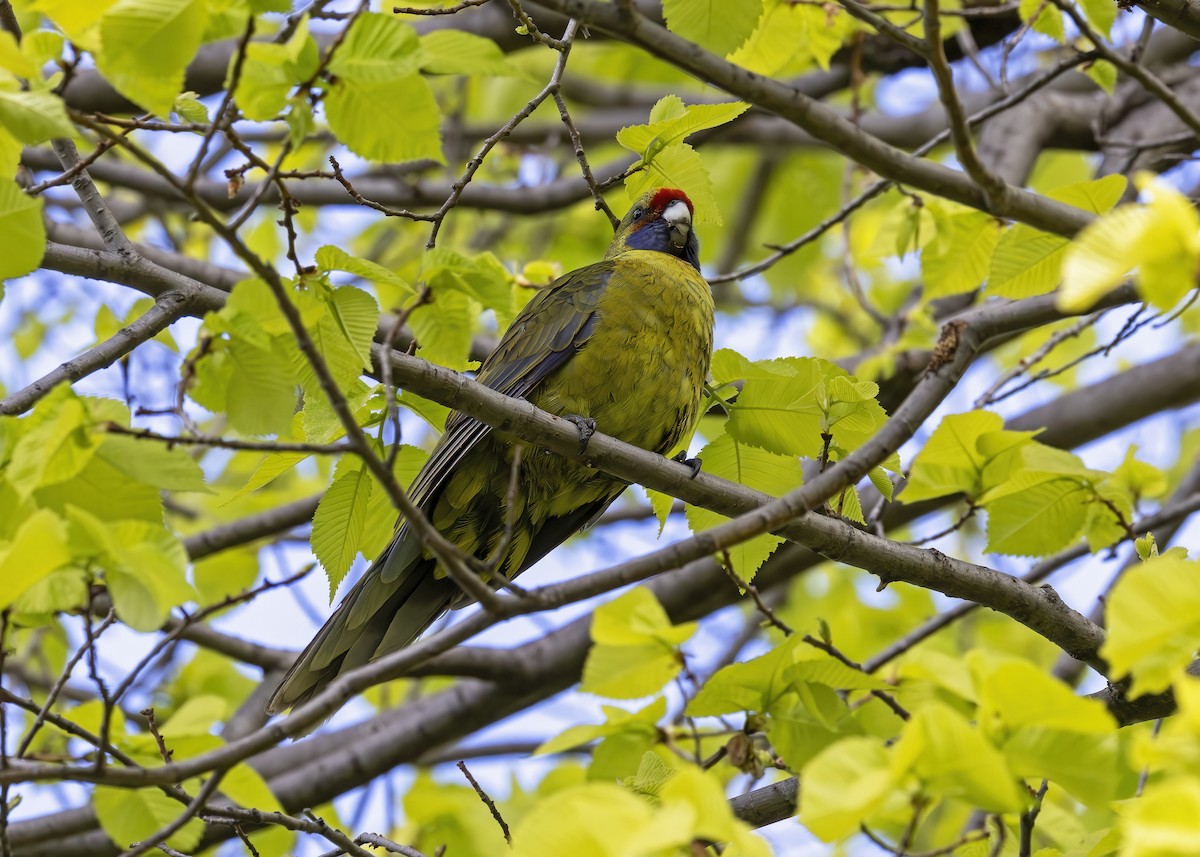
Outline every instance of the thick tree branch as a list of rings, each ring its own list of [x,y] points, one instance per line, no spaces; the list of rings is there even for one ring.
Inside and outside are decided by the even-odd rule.
[[[991,205],[985,192],[969,176],[935,162],[915,158],[868,135],[828,107],[783,84],[736,66],[638,15],[625,20],[614,7],[589,0],[546,0],[545,4],[653,53],[683,70],[790,121],[848,157],[884,177],[1000,216],[1026,223],[1050,233],[1071,236],[1093,219],[1089,213],[1010,186],[999,210]]]

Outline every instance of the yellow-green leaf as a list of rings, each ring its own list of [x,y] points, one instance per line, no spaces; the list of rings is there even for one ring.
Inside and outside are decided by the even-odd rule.
[[[1016,299],[1047,293],[1057,287],[1069,242],[1066,238],[1039,231],[1025,224],[1015,224],[1001,236],[992,258],[988,278],[989,293]],[[1121,198],[1128,183],[1123,175],[1109,175],[1096,180],[1053,189],[1046,194],[1049,198],[1098,214],[1107,213]]]
[[[698,454],[704,463],[705,472],[736,482],[777,497],[799,486],[802,482],[802,474],[798,460],[793,456],[782,456],[738,441],[728,434],[722,434],[703,448]],[[779,537],[768,533],[730,547],[727,552],[732,562],[732,569],[742,581],[750,581],[763,563],[783,540]],[[729,518],[697,506],[688,505],[685,512],[690,529],[696,533],[716,526]],[[717,558],[724,562],[724,553]]]
[[[66,542],[66,529],[63,521],[49,510],[43,509],[35,512],[19,526],[10,544],[0,544],[0,578],[4,583],[0,590],[0,609],[7,607],[26,591],[69,561],[70,557]]]
[[[96,59],[100,70],[119,91],[147,110],[164,118],[169,115],[176,97],[183,88],[184,71],[199,47],[207,15],[205,0],[119,0],[103,14],[100,24],[101,49]]]
[[[1106,603],[1108,635],[1100,653],[1112,667],[1114,677],[1132,676],[1131,697],[1165,690],[1193,657],[1200,634],[1200,565],[1173,556],[1164,555],[1133,567],[1124,573],[1113,589]]]
[[[53,93],[44,90],[40,91],[8,92],[0,91],[0,124],[14,137],[23,143],[30,144],[40,143],[55,137],[70,137],[75,131],[67,116],[65,106],[61,98]]]
[[[329,126],[341,142],[358,155],[369,160],[385,162],[402,162],[427,159],[444,164],[440,135],[440,110],[428,82],[417,73],[404,77],[382,80],[339,78],[330,88],[324,103]],[[379,110],[381,104],[404,104],[404,110]]]
[[[1066,312],[1084,311],[1118,285],[1136,267],[1139,291],[1149,302],[1164,310],[1171,309],[1195,284],[1197,263],[1200,258],[1200,217],[1185,196],[1159,180],[1139,177],[1139,184],[1148,202],[1119,207],[1086,227],[1071,244],[1063,264],[1063,285],[1058,298],[1058,306]]]
[[[359,552],[364,535],[368,504],[373,486],[370,476],[357,458],[344,457],[339,464],[333,483],[322,498],[314,515],[311,540],[314,553],[322,565],[329,580],[331,602],[340,583]]]
[[[97,785],[93,793],[93,804],[100,826],[119,849],[124,849],[144,840],[183,815],[186,806],[155,788],[127,789]],[[196,818],[191,818],[165,842],[176,850],[192,851],[199,842],[204,830],[203,822]]]
[[[801,790],[798,810],[800,820],[814,835],[827,842],[843,838],[856,831],[882,806],[893,787],[893,778],[887,754],[877,738],[851,737],[830,746],[809,761],[802,771],[804,786]]]
[[[28,196],[12,181],[0,180],[0,281],[23,276],[38,268],[44,255],[46,238],[42,215],[42,198]]]
[[[762,12],[762,0],[678,0],[664,0],[663,11],[669,30],[719,55],[723,56],[735,50],[751,35]]]

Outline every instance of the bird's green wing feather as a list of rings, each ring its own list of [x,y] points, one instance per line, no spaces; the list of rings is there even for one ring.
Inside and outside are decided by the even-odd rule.
[[[535,295],[517,316],[479,371],[477,380],[492,389],[513,397],[525,398],[585,344],[595,326],[596,308],[615,266],[612,261],[603,261],[573,271]],[[410,488],[410,495],[415,503],[426,511],[463,457],[492,430],[489,426],[460,412],[453,412],[448,419],[444,435]],[[408,550],[393,548],[404,543],[403,532],[398,532],[396,541],[389,548],[381,573],[383,583],[394,580],[409,566],[420,546],[412,539]]]
[[[516,318],[480,369],[477,380],[489,388],[516,398],[526,397],[585,344],[594,327],[595,309],[614,267],[613,262],[605,261],[573,271],[534,296]],[[490,431],[490,427],[460,412],[453,412],[447,420],[445,434],[409,490],[414,502],[421,505],[433,497],[462,456]]]

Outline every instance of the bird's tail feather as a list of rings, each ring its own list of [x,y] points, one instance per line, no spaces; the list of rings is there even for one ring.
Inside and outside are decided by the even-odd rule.
[[[458,589],[452,581],[434,576],[433,561],[420,559],[386,584],[381,580],[380,567],[384,564],[378,561],[355,586],[291,667],[268,703],[267,713],[274,714],[307,702],[341,674],[409,644],[428,628],[448,607]]]

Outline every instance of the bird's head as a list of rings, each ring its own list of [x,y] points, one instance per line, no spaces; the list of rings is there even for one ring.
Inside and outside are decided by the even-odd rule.
[[[693,204],[683,191],[672,188],[658,188],[642,195],[632,206],[619,225],[605,257],[610,258],[628,250],[638,249],[664,252],[684,260],[700,270],[698,239],[692,227]]]

